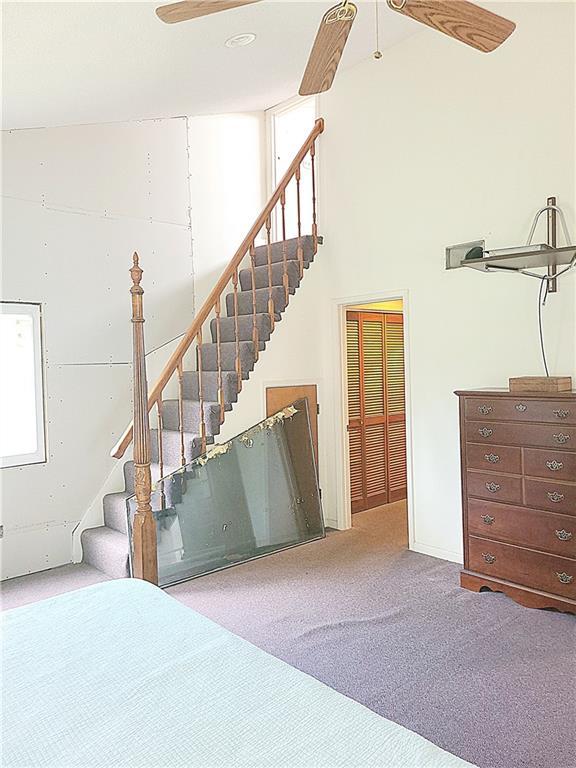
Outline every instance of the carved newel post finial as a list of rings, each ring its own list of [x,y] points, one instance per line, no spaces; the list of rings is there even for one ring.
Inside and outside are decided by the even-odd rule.
[[[132,301],[133,354],[133,389],[134,411],[133,427],[134,435],[134,457],[135,491],[137,507],[133,521],[133,576],[158,584],[156,525],[150,502],[151,498],[151,477],[150,432],[148,412],[148,398],[143,327],[144,322],[143,309],[143,290],[140,284],[143,272],[139,265],[138,253],[133,254],[133,265],[130,271],[133,285],[130,290]]]

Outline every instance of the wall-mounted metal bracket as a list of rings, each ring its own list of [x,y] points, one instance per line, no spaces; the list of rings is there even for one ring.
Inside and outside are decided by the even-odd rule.
[[[557,292],[557,278],[567,270],[576,265],[576,245],[569,245],[570,240],[564,215],[561,209],[557,206],[555,197],[548,197],[546,206],[536,212],[526,245],[503,249],[486,249],[484,239],[451,246],[446,249],[446,269],[467,267],[487,272],[494,271],[514,272],[541,279],[546,279],[548,284],[548,292]],[[537,244],[532,243],[539,218],[545,211],[547,215],[547,243]],[[560,220],[566,245],[562,247],[557,246],[558,224]],[[529,270],[545,268],[548,275],[537,274]],[[560,266],[565,268],[559,272]]]

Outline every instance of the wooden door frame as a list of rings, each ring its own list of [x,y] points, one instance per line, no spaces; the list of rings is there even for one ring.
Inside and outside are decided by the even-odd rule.
[[[336,492],[336,509],[338,528],[344,530],[352,527],[350,476],[350,464],[347,426],[348,422],[346,328],[346,312],[359,304],[368,304],[402,298],[403,304],[405,387],[407,495],[409,542],[409,548],[412,549],[415,542],[413,478],[412,418],[410,358],[410,325],[409,292],[403,289],[340,297],[332,301],[332,321],[334,344],[334,365],[333,378],[335,398],[335,411],[333,420],[336,470],[335,477],[340,478]]]

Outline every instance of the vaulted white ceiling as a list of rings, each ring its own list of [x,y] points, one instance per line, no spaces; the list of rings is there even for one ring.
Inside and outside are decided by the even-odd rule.
[[[267,0],[263,2],[176,25],[160,23],[153,10],[159,3],[125,2],[3,2],[3,128],[18,128],[256,110],[267,108],[295,95],[322,15],[335,1],[312,0],[305,2]],[[343,69],[371,56],[375,46],[375,3],[356,0],[359,12],[340,65]],[[384,50],[417,31],[419,25],[391,11],[380,1],[380,48]],[[257,35],[255,43],[245,48],[228,48],[224,44],[230,36],[249,31]],[[386,66],[386,55],[373,66]]]

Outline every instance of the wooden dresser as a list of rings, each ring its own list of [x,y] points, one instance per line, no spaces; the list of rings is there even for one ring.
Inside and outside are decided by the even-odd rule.
[[[539,608],[552,608],[576,613],[576,391],[547,396],[539,393],[517,395],[504,390],[457,391],[460,402],[460,414],[464,547],[464,569],[461,573],[461,586],[476,591],[486,588],[505,593],[522,605]]]

